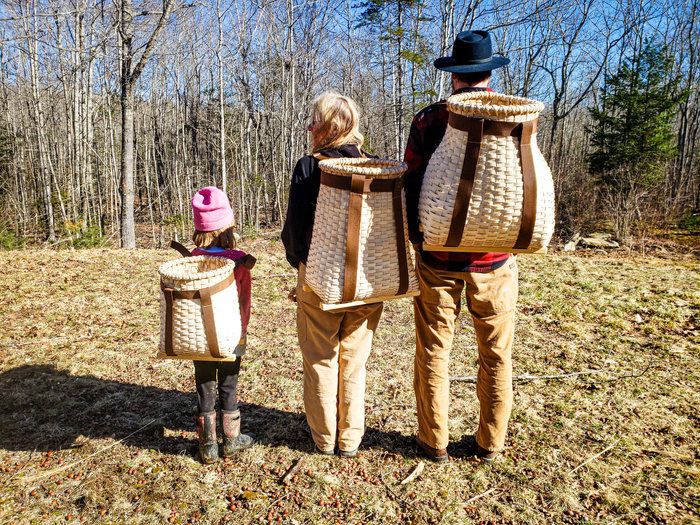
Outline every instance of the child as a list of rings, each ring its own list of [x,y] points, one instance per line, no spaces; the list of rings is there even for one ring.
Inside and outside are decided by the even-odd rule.
[[[240,412],[238,408],[236,389],[242,356],[245,352],[245,343],[236,348],[236,358],[225,358],[219,361],[194,361],[195,377],[198,401],[197,429],[199,441],[199,453],[203,463],[212,463],[218,459],[218,449],[216,433],[216,412],[217,382],[223,434],[223,456],[227,457],[240,450],[250,447],[255,442],[251,436],[240,433]],[[234,273],[240,306],[242,330],[242,341],[244,341],[251,310],[251,282],[250,269],[255,259],[243,252],[235,249],[234,216],[227,197],[222,191],[215,187],[205,187],[194,195],[192,202],[195,230],[192,239],[197,248],[191,254],[195,256],[200,255],[223,257],[236,261]]]

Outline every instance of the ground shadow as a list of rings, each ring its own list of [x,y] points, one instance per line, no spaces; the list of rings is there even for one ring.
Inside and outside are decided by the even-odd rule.
[[[0,448],[8,450],[57,450],[75,446],[77,437],[123,439],[125,444],[146,449],[155,449],[167,454],[193,454],[196,448],[193,436],[177,436],[179,430],[194,431],[195,394],[98,378],[93,376],[75,376],[49,365],[26,365],[3,372],[0,376]],[[284,446],[304,452],[313,451],[313,445],[303,413],[293,413],[252,403],[241,404],[244,432],[253,432],[261,446]],[[384,448],[396,452],[410,452],[407,439],[399,433],[368,428],[363,446]],[[136,431],[153,420],[157,420],[140,431]]]

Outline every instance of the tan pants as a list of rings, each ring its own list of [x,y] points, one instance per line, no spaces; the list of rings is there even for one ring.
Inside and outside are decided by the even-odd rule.
[[[417,271],[421,294],[414,299],[416,334],[416,351],[414,367],[414,386],[417,402],[419,437],[425,444],[437,449],[446,448],[449,442],[448,421],[449,397],[449,357],[453,342],[455,323],[460,310],[461,290],[465,290],[467,305],[473,319],[479,354],[479,366],[476,389],[480,407],[480,419],[476,439],[480,446],[493,452],[503,448],[512,406],[512,374],[511,351],[513,342],[515,310],[518,293],[518,272],[515,258],[511,258],[501,267],[489,273],[450,272],[431,268],[417,258]]]
[[[299,343],[303,357],[304,383],[304,402],[307,419],[316,446],[323,451],[332,451],[337,444],[339,449],[347,451],[354,450],[359,446],[365,431],[365,399],[366,363],[370,354],[373,336],[379,322],[383,307],[382,303],[333,311],[323,311],[318,307],[319,299],[313,292],[303,290],[301,284],[303,277],[303,266],[300,270],[300,282],[297,287],[297,327]]]

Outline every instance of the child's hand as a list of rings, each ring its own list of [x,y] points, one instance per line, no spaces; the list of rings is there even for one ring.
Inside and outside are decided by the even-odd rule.
[[[298,288],[294,287],[289,291],[288,295],[288,299],[293,302],[297,302],[297,289]]]

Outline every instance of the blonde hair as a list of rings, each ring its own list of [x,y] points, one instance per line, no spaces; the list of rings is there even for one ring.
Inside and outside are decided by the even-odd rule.
[[[364,143],[364,137],[359,130],[359,113],[355,102],[350,98],[331,91],[327,91],[318,96],[314,101],[311,115],[313,124],[312,134],[313,152],[317,152],[323,149],[338,147],[346,144],[355,145],[359,148]]]
[[[214,247],[218,247],[226,249],[232,249],[236,248],[236,238],[234,229],[236,225],[232,225],[213,231],[206,231],[195,230],[192,237],[193,242],[197,247],[205,249]]]

